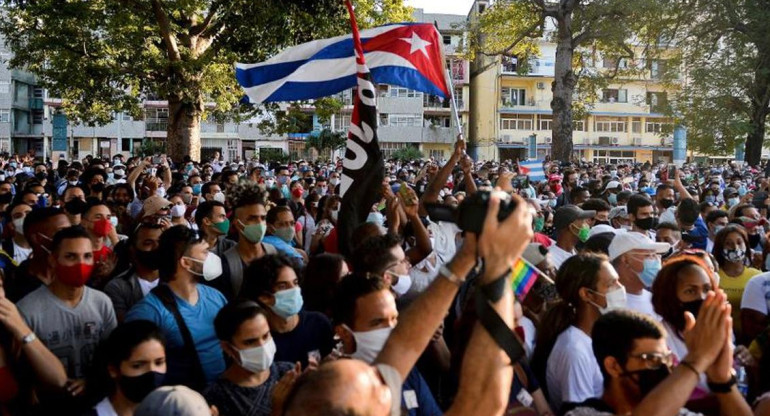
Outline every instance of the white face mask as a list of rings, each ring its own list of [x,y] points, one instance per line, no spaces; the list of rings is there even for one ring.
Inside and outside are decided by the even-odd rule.
[[[16,218],[12,220],[15,230],[16,234],[23,235],[23,228],[24,218],[26,217],[19,217],[21,218]]]
[[[335,209],[337,210],[331,210],[330,212],[330,216],[332,220],[336,222],[338,218],[339,210],[340,209]]]
[[[218,277],[222,274],[222,265],[220,257],[213,253],[208,252],[206,259],[204,261],[194,258],[188,256],[183,258],[199,263],[203,264],[201,275],[188,269],[191,273],[203,277],[206,281],[210,281]]]
[[[241,367],[253,373],[258,373],[267,370],[271,367],[277,349],[272,336],[264,345],[256,347],[239,350],[239,359]]]
[[[162,187],[158,187],[156,191],[156,195],[160,196],[161,197],[165,197],[166,193],[165,189]]]
[[[274,185],[274,180],[265,180],[265,187],[268,189],[272,189]]]
[[[605,297],[607,307],[602,307],[595,303],[588,301],[598,308],[601,314],[603,315],[613,310],[621,309],[625,308],[627,304],[626,299],[626,291],[623,286],[619,286],[619,287],[604,294],[595,291],[591,291]]]
[[[410,288],[412,284],[412,280],[410,275],[398,275],[398,282],[391,287],[398,296],[402,296],[407,293]]]
[[[186,210],[186,209],[185,205],[180,204],[176,204],[171,208],[170,212],[172,217],[177,217],[175,218],[183,217]]]
[[[349,329],[353,336],[356,342],[356,351],[352,354],[352,358],[358,359],[370,364],[373,363],[377,356],[383,348],[393,329],[394,328],[388,327],[373,330],[364,332],[356,332]]]
[[[340,182],[339,178],[331,178],[329,181],[330,184],[334,187],[336,187],[339,183]]]
[[[213,200],[218,202],[223,203],[225,202],[225,197],[224,193],[220,191],[220,192],[215,193],[213,197]]]

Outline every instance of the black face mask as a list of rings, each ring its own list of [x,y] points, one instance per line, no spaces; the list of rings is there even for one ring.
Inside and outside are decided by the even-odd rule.
[[[761,235],[759,234],[755,234],[751,235],[748,235],[749,246],[752,248],[756,247],[761,241]]]
[[[39,181],[41,181],[47,178],[47,177],[46,173],[43,172],[39,172],[35,174],[35,178]]]
[[[153,271],[159,269],[158,263],[160,259],[158,250],[143,251],[141,250],[135,249],[134,253],[137,261],[143,268]]]
[[[74,215],[79,215],[83,214],[86,210],[87,206],[86,202],[79,198],[75,198],[65,203],[64,208],[69,214]]]
[[[674,205],[674,200],[672,199],[664,199],[660,200],[660,203],[663,208],[667,209]]]
[[[100,183],[92,184],[90,187],[90,188],[93,192],[100,193],[104,190],[105,186],[104,183],[98,182]]]
[[[624,373],[624,376],[630,377],[638,385],[642,397],[644,397],[666,378],[671,374],[671,370],[666,366],[664,365],[655,370],[647,369]],[[636,378],[631,376],[637,374]]]
[[[13,196],[9,191],[8,193],[0,195],[0,204],[10,204],[13,198]]]
[[[643,230],[647,231],[653,228],[657,225],[657,219],[654,217],[647,217],[649,218],[641,219],[636,219],[634,224],[639,228]]]
[[[698,315],[700,309],[703,302],[703,299],[697,299],[697,300],[686,302],[682,302],[682,304],[684,311],[687,311],[691,313],[697,319]]]
[[[542,229],[542,234],[549,236],[553,235],[554,229],[554,227],[552,226],[544,226],[543,231]]]
[[[132,377],[126,376],[121,376],[118,382],[122,392],[128,400],[134,403],[139,403],[148,395],[158,387],[161,386],[166,374],[150,371],[141,375]]]

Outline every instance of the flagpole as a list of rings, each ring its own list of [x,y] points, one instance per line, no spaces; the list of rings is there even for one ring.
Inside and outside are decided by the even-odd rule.
[[[446,67],[447,84],[449,87],[449,93],[451,109],[455,119],[455,123],[457,128],[458,133],[463,140],[465,139],[463,133],[461,124],[458,110],[456,104],[454,93],[454,85],[452,81],[450,69]]]
[[[555,284],[553,280],[548,277],[545,273],[541,271],[535,266],[528,261],[523,257],[520,257],[520,260],[533,269],[548,283],[552,284],[553,285]]]

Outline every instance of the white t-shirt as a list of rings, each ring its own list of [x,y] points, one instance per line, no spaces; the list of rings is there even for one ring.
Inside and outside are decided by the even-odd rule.
[[[766,272],[752,277],[747,283],[743,292],[740,308],[742,309],[750,309],[768,316],[770,309],[770,272]]]
[[[569,258],[575,255],[576,253],[574,250],[571,252],[566,251],[554,244],[549,247],[548,251],[549,251],[552,262],[557,269],[560,268],[563,263]]]
[[[118,416],[108,397],[106,397],[93,408],[96,412],[97,416]]]
[[[524,345],[526,356],[527,362],[531,359],[535,347],[536,329],[535,325],[530,319],[525,316],[523,316],[517,321],[519,325],[523,327],[525,336]]]
[[[14,240],[13,245],[14,252],[13,253],[13,260],[18,264],[25,260],[30,256],[32,252],[32,248],[24,248],[16,244]]]
[[[675,207],[671,207],[669,208],[664,210],[661,214],[659,219],[659,223],[668,223],[677,224],[675,213],[676,213],[676,209]]]
[[[592,349],[592,339],[585,333],[575,326],[571,326],[559,335],[547,361],[546,374],[546,380],[552,409],[560,409],[563,403],[569,402],[574,403],[581,403],[588,399],[602,396],[603,390],[603,378]]]
[[[153,281],[148,281],[137,276],[137,281],[139,282],[140,288],[143,294],[143,296],[147,296],[149,292],[153,289],[158,286],[160,279],[156,279]]]
[[[710,253],[713,251],[714,242],[710,237],[708,238],[707,239],[707,245],[706,250],[709,254]]]
[[[652,293],[643,288],[641,294],[633,294],[628,292],[626,293],[627,309],[645,314],[659,321],[661,320],[660,316],[655,313],[652,303]]]

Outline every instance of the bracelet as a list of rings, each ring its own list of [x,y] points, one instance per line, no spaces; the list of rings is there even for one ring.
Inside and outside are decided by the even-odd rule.
[[[446,265],[442,265],[439,269],[439,275],[442,276],[451,282],[457,285],[457,286],[461,286],[465,281],[465,279],[459,277],[452,272]]]
[[[696,376],[698,378],[700,378],[700,373],[694,366],[694,365],[687,361],[682,361],[679,363],[679,367],[683,367],[687,368],[693,372]]]
[[[712,393],[728,393],[733,389],[731,388],[737,384],[737,380],[735,374],[733,373],[728,381],[724,383],[714,383],[707,380],[707,385],[709,389],[710,389]]]
[[[479,286],[480,292],[482,294],[488,299],[493,302],[499,301],[502,297],[504,293],[508,279],[507,279],[511,272],[511,269],[509,268],[502,274],[493,281],[482,286]]]
[[[34,332],[30,332],[30,333],[21,338],[21,341],[22,345],[26,345],[35,341],[37,338],[36,334]]]

